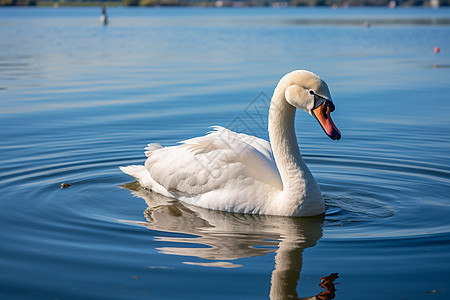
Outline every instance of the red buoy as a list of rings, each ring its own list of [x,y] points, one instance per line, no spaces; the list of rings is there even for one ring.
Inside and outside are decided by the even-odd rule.
[[[439,53],[440,51],[439,47],[434,47],[434,51],[435,53]]]

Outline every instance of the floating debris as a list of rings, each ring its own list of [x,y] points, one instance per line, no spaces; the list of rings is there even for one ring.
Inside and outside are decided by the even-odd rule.
[[[67,188],[71,186],[71,184],[67,183],[61,183],[61,188]]]
[[[436,294],[437,292],[438,291],[434,289],[429,291],[428,291],[423,294],[425,295],[432,294]]]

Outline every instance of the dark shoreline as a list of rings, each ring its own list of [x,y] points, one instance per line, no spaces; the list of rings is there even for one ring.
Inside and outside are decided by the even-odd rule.
[[[291,0],[287,1],[255,0],[242,1],[214,0],[207,1],[203,0],[134,0],[112,1],[75,1],[21,0],[0,0],[0,7],[5,6],[44,6],[67,7],[87,7],[100,6],[115,7],[119,6],[166,7],[254,7],[330,7],[334,8],[361,7],[447,7],[450,5],[450,0],[401,0],[397,1],[385,0]]]

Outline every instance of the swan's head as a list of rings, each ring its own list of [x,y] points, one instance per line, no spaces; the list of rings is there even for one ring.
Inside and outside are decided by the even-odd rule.
[[[288,103],[297,108],[307,112],[316,118],[327,135],[334,140],[339,140],[341,137],[340,131],[338,130],[331,117],[331,112],[333,112],[335,108],[327,85],[320,77],[309,71],[298,70],[285,75],[282,80],[286,84],[285,93],[285,98]]]

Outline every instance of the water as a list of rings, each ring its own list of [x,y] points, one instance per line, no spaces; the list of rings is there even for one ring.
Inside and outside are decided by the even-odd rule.
[[[273,9],[263,8],[241,9],[108,9],[111,24],[104,28],[98,23],[100,9],[1,8],[0,13],[0,192],[0,294],[2,299],[269,299],[305,298],[322,293],[322,299],[331,299],[334,293],[318,286],[322,277],[337,272],[335,299],[450,299],[450,170],[450,83],[450,9]],[[301,152],[325,195],[327,210],[325,217],[305,219],[240,215],[189,208],[142,189],[117,168],[122,165],[141,164],[144,160],[143,147],[150,141],[172,146],[181,140],[205,134],[211,125],[220,125],[267,138],[265,117],[259,115],[280,77],[293,69],[309,69],[327,80],[337,107],[332,115],[344,138],[335,143],[326,137],[314,119],[299,112],[296,123]],[[69,188],[61,189],[61,183],[71,183]],[[368,28],[362,25],[367,21],[373,25]],[[433,53],[436,45],[442,52]]]

